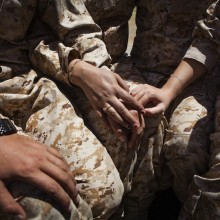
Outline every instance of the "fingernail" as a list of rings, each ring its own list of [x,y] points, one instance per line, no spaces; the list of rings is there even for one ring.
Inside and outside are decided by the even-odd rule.
[[[80,202],[80,197],[78,193],[76,200],[79,205]]]
[[[70,203],[68,209],[69,212],[71,212],[73,208],[71,202]]]
[[[79,207],[80,203],[80,198],[79,193],[76,198],[76,203],[75,204],[77,208]]]

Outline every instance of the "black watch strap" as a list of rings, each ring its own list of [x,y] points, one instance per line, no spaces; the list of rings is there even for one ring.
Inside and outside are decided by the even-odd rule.
[[[17,133],[17,130],[13,123],[8,119],[0,119],[0,136],[14,134],[12,133]]]

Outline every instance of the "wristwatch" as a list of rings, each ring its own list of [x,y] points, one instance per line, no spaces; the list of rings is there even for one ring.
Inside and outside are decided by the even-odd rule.
[[[0,119],[0,136],[8,135],[12,134],[17,133],[17,130],[13,123],[8,119]]]

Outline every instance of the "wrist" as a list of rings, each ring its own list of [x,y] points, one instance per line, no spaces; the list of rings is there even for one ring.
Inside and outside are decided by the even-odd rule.
[[[161,89],[163,92],[164,96],[166,96],[169,103],[171,103],[181,91],[175,87],[170,86],[165,84]]]
[[[80,71],[80,62],[83,60],[79,59],[75,59],[73,60],[72,60],[69,64],[67,69],[68,73],[69,82],[74,85],[78,85],[79,81]]]
[[[162,88],[167,95],[173,100],[176,96],[180,94],[184,88],[184,83],[182,78],[177,74],[171,74],[169,78],[165,85]]]

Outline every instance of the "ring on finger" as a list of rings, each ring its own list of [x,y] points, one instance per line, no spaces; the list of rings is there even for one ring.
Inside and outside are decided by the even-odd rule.
[[[110,108],[111,108],[113,107],[109,105],[109,106],[103,108],[103,110],[106,114]]]

